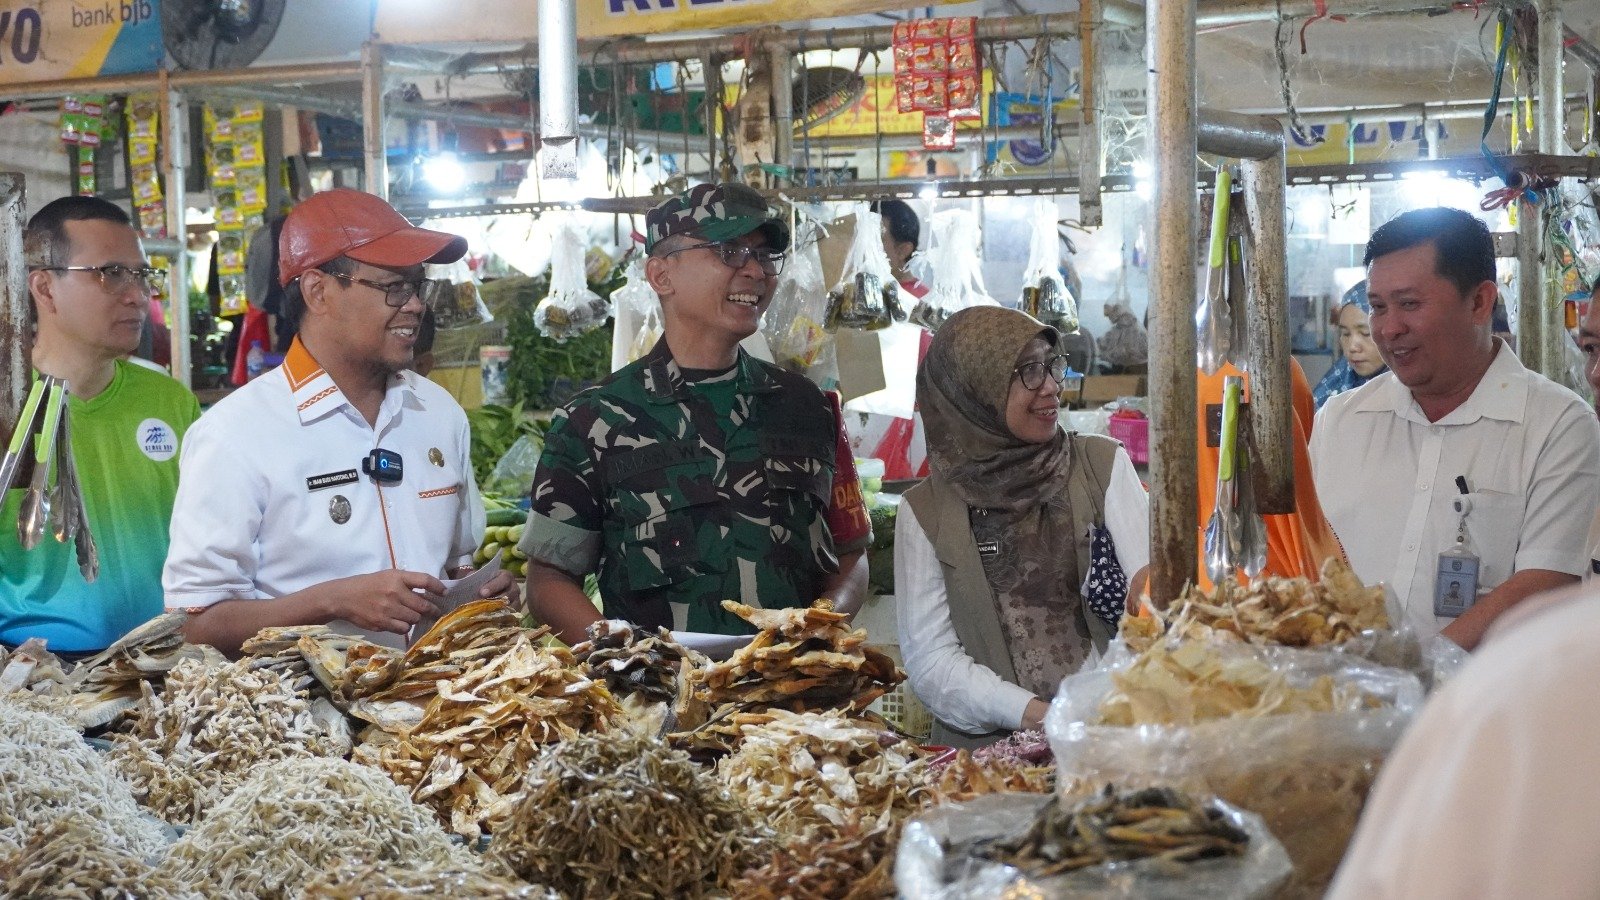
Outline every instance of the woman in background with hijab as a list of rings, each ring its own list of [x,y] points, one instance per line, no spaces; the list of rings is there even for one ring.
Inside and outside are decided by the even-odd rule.
[[[1347,291],[1333,318],[1333,324],[1338,328],[1341,355],[1313,389],[1314,406],[1319,409],[1333,396],[1361,386],[1387,369],[1371,337],[1370,320],[1371,308],[1367,298],[1367,282],[1363,279]]]
[[[1019,311],[997,307],[972,307],[956,313],[938,331],[917,376],[917,398],[928,436],[930,477],[906,494],[897,518],[895,547],[898,635],[911,687],[935,717],[934,743],[969,747],[1001,739],[1014,730],[1039,728],[1060,681],[1105,648],[1128,595],[1141,593],[1148,556],[1148,499],[1125,450],[1111,438],[1067,433],[1058,426],[1059,394],[1065,361],[1057,352],[1058,332]]]

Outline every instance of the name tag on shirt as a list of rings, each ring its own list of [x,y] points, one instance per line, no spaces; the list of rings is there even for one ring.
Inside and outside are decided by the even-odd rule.
[[[312,492],[353,483],[359,480],[359,473],[354,468],[341,471],[306,477],[307,490]]]

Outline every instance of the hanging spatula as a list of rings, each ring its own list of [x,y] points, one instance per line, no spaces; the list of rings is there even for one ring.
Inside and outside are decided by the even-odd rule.
[[[1223,578],[1231,576],[1240,556],[1238,544],[1239,532],[1235,519],[1235,465],[1237,438],[1237,425],[1242,379],[1238,376],[1227,376],[1224,380],[1223,405],[1214,510],[1204,532],[1204,547],[1207,573],[1213,584],[1220,583]]]
[[[1227,304],[1228,259],[1226,250],[1231,191],[1231,174],[1224,165],[1217,171],[1208,262],[1208,274],[1206,290],[1196,309],[1197,346],[1197,366],[1208,375],[1214,375],[1230,357],[1232,326]]]

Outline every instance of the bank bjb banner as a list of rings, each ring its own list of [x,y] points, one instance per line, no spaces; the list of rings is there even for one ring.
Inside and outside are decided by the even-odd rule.
[[[0,0],[0,85],[155,71],[163,56],[159,0]]]

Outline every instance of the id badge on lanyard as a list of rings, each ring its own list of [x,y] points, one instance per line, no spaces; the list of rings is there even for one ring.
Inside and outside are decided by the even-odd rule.
[[[1471,498],[1465,492],[1452,503],[1459,516],[1458,532],[1455,545],[1439,554],[1435,585],[1434,612],[1436,616],[1456,618],[1473,605],[1477,599],[1480,565],[1479,558],[1466,547],[1466,519],[1471,510]]]

